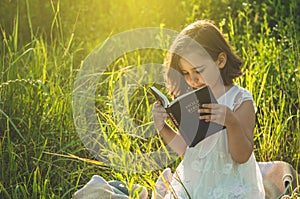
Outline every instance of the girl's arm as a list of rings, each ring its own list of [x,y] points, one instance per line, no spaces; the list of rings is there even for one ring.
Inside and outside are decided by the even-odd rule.
[[[174,131],[174,129],[167,124],[165,124],[165,125],[159,132],[159,133],[167,144],[171,147],[171,149],[175,151],[176,153],[180,155],[184,155],[185,151],[187,146],[184,140],[180,134]]]
[[[255,125],[255,113],[252,101],[244,101],[241,105],[235,112],[232,112],[232,117],[228,120],[226,125],[227,131],[229,150],[233,159],[234,160],[239,163],[245,163],[249,159],[251,154],[253,151],[253,144],[254,146],[253,137],[253,132]]]
[[[211,113],[211,116],[207,115],[208,116],[200,116],[200,118],[209,121],[213,121],[220,124],[224,124],[226,126],[227,132],[229,151],[233,160],[241,164],[247,162],[250,157],[253,150],[253,132],[255,124],[255,113],[253,105],[253,102],[249,100],[250,101],[245,101],[241,104],[239,108],[233,112],[226,106],[219,104],[205,104],[200,110],[200,112]]]
[[[166,111],[160,104],[156,103],[157,104],[154,104],[152,111],[154,124],[159,133],[167,144],[171,147],[172,151],[173,150],[180,155],[183,155],[186,149],[186,144],[182,137],[179,133],[175,132],[173,128],[172,128],[167,124],[165,122],[168,118],[168,113],[167,115]]]

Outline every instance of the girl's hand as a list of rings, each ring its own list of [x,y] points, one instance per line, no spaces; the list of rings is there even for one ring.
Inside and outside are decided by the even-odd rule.
[[[226,126],[226,130],[227,134],[229,151],[233,160],[240,164],[244,163],[248,161],[253,151],[253,132],[255,124],[255,113],[252,100],[248,100],[243,102],[240,106],[235,112],[231,111],[228,107],[220,104],[204,104],[199,110],[200,113],[208,113],[212,115],[206,115],[200,116],[200,119],[207,121],[212,121],[222,125]]]
[[[220,104],[203,104],[199,110],[198,112],[201,114],[205,114],[206,113],[208,115],[202,115],[199,117],[201,120],[205,120],[207,122],[211,121],[219,124],[222,125],[226,126],[231,124],[235,121],[233,113],[227,106]]]
[[[157,130],[160,131],[163,129],[166,124],[165,121],[166,120],[168,119],[168,115],[166,111],[160,103],[156,103],[153,105],[152,112],[154,124]]]

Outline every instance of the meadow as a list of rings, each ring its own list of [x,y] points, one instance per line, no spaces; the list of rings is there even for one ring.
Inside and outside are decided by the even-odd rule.
[[[47,1],[29,0],[19,1],[1,0],[0,5],[0,164],[0,198],[69,198],[95,174],[100,174],[108,180],[116,179],[126,182],[130,187],[134,184],[142,184],[150,191],[163,168],[170,167],[174,170],[181,159],[174,157],[172,153],[160,160],[161,165],[154,165],[150,156],[141,161],[150,164],[133,164],[127,159],[155,151],[168,151],[162,140],[151,127],[151,104],[155,101],[147,91],[147,86],[142,86],[130,91],[128,86],[119,80],[130,71],[140,77],[146,75],[137,73],[133,70],[150,63],[162,63],[165,54],[164,50],[139,49],[122,55],[109,65],[96,84],[95,105],[94,110],[103,143],[96,143],[97,153],[93,155],[86,149],[87,142],[83,142],[77,126],[85,122],[79,123],[73,110],[81,112],[81,104],[74,103],[74,93],[76,78],[84,64],[87,56],[96,48],[100,49],[108,39],[123,31],[147,27],[159,27],[179,31],[186,25],[198,19],[210,19],[221,29],[236,51],[243,58],[243,75],[235,82],[251,91],[257,106],[257,124],[255,130],[255,154],[258,161],[282,160],[290,163],[296,170],[300,171],[300,58],[300,16],[299,12],[300,4],[298,0],[235,1],[191,0],[142,1],[124,0],[98,1],[94,0],[56,1]],[[120,109],[116,115],[115,107]],[[153,167],[158,169],[149,169],[149,165]],[[154,70],[148,74],[156,74]]]

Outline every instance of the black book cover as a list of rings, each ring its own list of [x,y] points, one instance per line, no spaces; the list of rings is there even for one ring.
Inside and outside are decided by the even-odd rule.
[[[157,100],[159,100],[162,105],[166,110],[170,117],[173,123],[179,131],[183,137],[185,141],[188,146],[193,147],[201,141],[207,137],[225,128],[225,127],[219,124],[212,122],[207,122],[199,119],[200,114],[198,111],[202,104],[217,103],[217,101],[214,96],[211,90],[207,85],[198,89],[191,91],[180,96],[170,102],[164,94],[155,87],[149,87]]]

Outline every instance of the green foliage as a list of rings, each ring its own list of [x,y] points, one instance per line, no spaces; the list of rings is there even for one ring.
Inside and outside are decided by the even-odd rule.
[[[236,81],[252,92],[258,108],[258,125],[255,130],[255,153],[258,161],[285,160],[299,170],[300,126],[300,102],[299,61],[300,26],[299,4],[298,0],[236,1],[221,0],[217,1],[187,0],[122,1],[118,0],[104,1],[93,0],[79,1],[46,1],[42,3],[36,0],[17,1],[4,0],[0,1],[0,72],[0,198],[70,198],[74,192],[89,180],[92,175],[100,174],[107,179],[118,179],[126,182],[131,186],[136,183],[142,184],[149,189],[153,186],[160,171],[137,173],[116,170],[104,164],[93,162],[94,157],[86,150],[75,129],[72,108],[72,94],[74,80],[82,61],[92,49],[111,35],[133,28],[151,26],[161,26],[179,31],[185,25],[195,20],[205,18],[213,20],[221,28],[232,45],[244,61],[244,75]],[[138,154],[158,150],[166,150],[160,137],[154,136],[142,139],[142,134],[135,136],[125,131],[132,127],[125,125],[129,122],[121,115],[113,115],[114,97],[122,98],[126,92],[132,92],[116,84],[131,67],[139,67],[146,63],[162,63],[165,51],[136,50],[121,57],[110,66],[106,76],[100,81],[97,89],[96,108],[101,128],[106,132],[103,136],[109,144],[106,155],[119,150],[134,151]],[[150,132],[143,124],[151,124],[151,104],[153,100],[147,93],[147,87],[141,87],[134,90],[130,97],[124,97],[124,114],[128,114],[134,125],[141,125],[137,131],[146,134]],[[106,156],[125,165],[129,164],[124,156],[117,159],[111,156]],[[76,156],[59,156],[54,154],[70,154],[88,159],[73,158]],[[174,169],[180,160],[176,160],[173,164],[169,165]],[[141,80],[144,74],[138,74]]]

